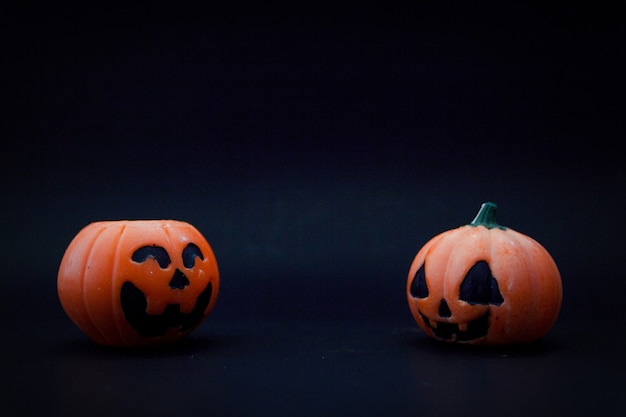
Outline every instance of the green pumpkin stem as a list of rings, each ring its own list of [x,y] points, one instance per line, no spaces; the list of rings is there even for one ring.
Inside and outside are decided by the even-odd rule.
[[[506,227],[499,225],[496,220],[497,205],[491,202],[486,202],[482,204],[482,205],[478,213],[474,219],[470,224],[472,226],[483,226],[488,229],[497,228],[504,230],[506,229]]]

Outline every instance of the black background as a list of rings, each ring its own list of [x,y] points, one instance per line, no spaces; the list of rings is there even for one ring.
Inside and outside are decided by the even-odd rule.
[[[615,6],[507,6],[359,4],[290,4],[170,5],[146,2],[128,6],[25,3],[18,7],[2,6],[2,125],[0,230],[2,234],[3,416],[48,412],[58,415],[405,415],[506,414],[615,415],[625,412],[618,388],[624,381],[624,199],[623,139],[624,135],[624,14]],[[56,297],[56,272],[65,248],[82,227],[96,220],[170,218],[191,222],[205,235],[217,255],[222,281],[217,306],[207,321],[177,349],[134,352],[104,349],[93,344],[67,319]],[[536,239],[552,254],[563,275],[564,301],[560,319],[545,339],[526,348],[498,350],[459,349],[429,341],[411,318],[405,294],[406,275],[414,254],[435,234],[469,223],[485,200],[499,204],[499,222]]]

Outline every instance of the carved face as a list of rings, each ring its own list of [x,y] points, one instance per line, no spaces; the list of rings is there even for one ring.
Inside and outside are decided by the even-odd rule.
[[[421,309],[418,301],[417,309],[422,320],[423,325],[428,327],[434,337],[445,341],[472,342],[488,335],[491,306],[501,306],[504,301],[497,282],[493,276],[487,262],[482,260],[471,266],[460,282],[457,298],[456,289],[450,294],[444,294],[441,287],[433,285],[436,290],[431,293],[426,279],[425,264],[418,269],[410,285],[410,295],[416,299],[425,301]],[[440,298],[440,303],[433,302],[436,313],[428,302],[431,298],[435,300]],[[452,314],[453,309],[457,314]]]
[[[200,323],[209,304],[213,291],[211,282],[207,283],[205,289],[198,295],[194,302],[191,296],[186,297],[183,293],[191,286],[191,282],[187,275],[193,278],[196,274],[195,267],[196,259],[200,262],[204,260],[204,256],[196,244],[189,242],[180,255],[183,268],[172,267],[172,261],[166,249],[160,246],[143,246],[132,253],[131,261],[139,265],[129,265],[129,268],[136,268],[136,276],[142,276],[142,268],[150,271],[151,276],[164,275],[165,279],[153,280],[147,283],[131,278],[123,283],[120,292],[120,301],[126,319],[131,326],[144,337],[156,337],[163,336],[169,328],[178,328],[183,332],[194,327]],[[193,309],[188,312],[181,311],[181,303],[188,303],[193,301]],[[162,271],[154,271],[154,265],[142,265],[147,262],[155,262]],[[194,296],[198,291],[190,291]]]
[[[491,222],[468,225],[442,233],[429,241],[420,249],[409,269],[406,291],[410,309],[417,323],[426,334],[441,341],[471,344],[505,344],[530,342],[544,335],[553,325],[558,315],[562,299],[561,278],[556,265],[546,250],[533,239],[511,229],[495,225]]]
[[[156,221],[125,221],[92,223],[82,230],[70,244],[61,263],[58,278],[58,289],[60,301],[68,315],[81,329],[98,343],[110,345],[138,345],[168,343],[179,339],[193,330],[208,316],[216,301],[219,284],[219,275],[215,258],[211,248],[202,235],[192,226],[184,222]]]

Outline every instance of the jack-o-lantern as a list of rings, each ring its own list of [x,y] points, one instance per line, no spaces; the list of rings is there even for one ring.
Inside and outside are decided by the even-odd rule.
[[[208,242],[196,228],[185,222],[169,220],[130,220],[126,221],[103,221],[89,224],[76,235],[67,248],[60,265],[57,282],[58,295],[62,306],[69,317],[81,330],[99,344],[117,346],[155,345],[175,342],[195,329],[210,313],[216,302],[219,286],[219,274],[215,256]]]
[[[543,246],[528,236],[497,224],[495,216],[497,206],[492,203],[485,203],[471,224],[441,233],[430,240],[419,251],[410,266],[406,289],[410,309],[420,328],[428,335],[438,340],[466,344],[503,345],[531,342],[544,336],[556,321],[562,302],[562,285],[560,273],[553,259]]]

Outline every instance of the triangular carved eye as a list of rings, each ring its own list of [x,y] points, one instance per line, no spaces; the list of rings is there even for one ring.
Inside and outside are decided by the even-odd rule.
[[[471,304],[490,304],[501,305],[504,301],[499,289],[498,284],[492,274],[489,266],[486,261],[478,261],[468,272],[460,286],[460,292],[459,296],[460,300],[465,301]]]
[[[418,270],[415,275],[411,284],[410,289],[410,294],[415,298],[424,298],[428,297],[429,293],[428,288],[426,284],[425,269],[425,264],[423,264]]]

